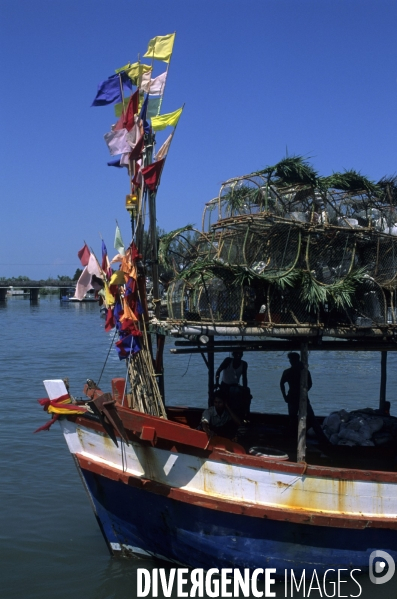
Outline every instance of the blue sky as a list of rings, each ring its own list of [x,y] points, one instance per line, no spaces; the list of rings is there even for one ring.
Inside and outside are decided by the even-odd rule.
[[[130,236],[129,221],[124,204],[129,185],[125,171],[107,167],[109,156],[103,137],[114,121],[113,107],[90,107],[99,83],[119,67],[146,51],[149,38],[177,31],[162,112],[171,112],[186,103],[164,171],[158,195],[158,226],[168,231],[192,222],[200,226],[203,204],[217,195],[222,181],[275,163],[286,155],[305,155],[322,175],[352,167],[374,180],[397,172],[397,55],[396,44],[397,2],[376,0],[152,0],[148,3],[119,0],[0,0],[1,101],[1,163],[0,276],[26,275],[33,279],[74,273],[79,264],[76,254],[85,240],[99,254],[101,232],[111,254],[117,218],[126,243]],[[163,70],[164,63],[157,63],[157,74]],[[169,130],[158,135],[161,144]]]

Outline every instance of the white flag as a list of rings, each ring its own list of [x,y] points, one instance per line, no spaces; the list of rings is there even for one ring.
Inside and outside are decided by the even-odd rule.
[[[130,147],[126,138],[128,133],[127,129],[124,128],[116,131],[111,131],[104,136],[105,142],[107,143],[110,153],[112,156],[125,153],[130,152]]]
[[[121,155],[120,160],[120,166],[124,166],[128,168],[129,168],[130,162],[130,153],[125,153]]]
[[[150,79],[144,82],[142,77],[141,89],[150,94],[151,95],[162,95],[164,88],[167,76],[167,72],[165,72],[153,79]]]
[[[91,278],[93,274],[100,278],[103,278],[102,274],[96,259],[91,252],[88,263],[77,282],[76,289],[74,297],[81,301],[85,296],[88,291],[93,288],[91,282]]]
[[[152,71],[153,70],[150,70],[142,75],[139,87],[140,89],[147,92],[147,87],[150,86]]]
[[[101,278],[103,277],[102,272],[94,255],[91,252],[90,256],[89,261],[87,265],[88,272],[92,275],[96,275],[96,276]]]
[[[166,157],[167,154],[172,140],[173,134],[172,132],[160,148],[157,153],[155,159],[157,161]]]
[[[86,294],[88,290],[92,289],[91,280],[91,275],[88,270],[88,266],[86,266],[77,282],[76,287],[74,298],[75,298],[81,301]]]

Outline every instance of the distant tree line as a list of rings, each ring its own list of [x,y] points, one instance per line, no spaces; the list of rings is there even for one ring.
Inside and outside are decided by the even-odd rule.
[[[57,275],[57,278],[39,279],[39,280],[44,286],[46,282],[49,283],[54,283],[54,281],[65,282],[65,283],[76,282],[79,278],[83,271],[79,268],[75,270],[75,274],[71,277],[67,275]],[[31,281],[37,281],[26,276],[19,276],[17,277],[0,277],[0,283],[13,284],[20,284],[27,283]]]
[[[159,268],[160,279],[165,283],[174,278],[176,272],[179,268],[179,263],[183,263],[185,259],[191,250],[196,237],[195,233],[187,232],[186,237],[187,244],[182,244],[179,238],[172,241],[169,245],[169,249],[174,258],[174,263],[173,267],[160,263]],[[76,282],[84,271],[78,267],[73,276],[65,275],[59,275],[55,278],[51,277],[44,279],[36,280],[27,276],[9,277],[0,277],[0,284],[12,285],[16,284],[19,285],[33,281],[41,283],[43,287],[47,284],[54,284],[54,282],[59,282],[67,284]],[[150,235],[146,230],[143,235],[143,239],[142,248],[138,248],[141,253],[143,261],[149,276],[151,275],[151,248]],[[157,228],[157,235],[159,239],[168,235],[163,229]]]

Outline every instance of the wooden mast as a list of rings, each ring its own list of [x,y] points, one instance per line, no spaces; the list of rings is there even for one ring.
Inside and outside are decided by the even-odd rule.
[[[160,319],[160,293],[159,278],[158,255],[158,246],[157,223],[156,204],[157,186],[155,190],[151,191],[147,190],[148,196],[149,220],[149,231],[151,251],[150,257],[151,265],[154,312],[157,319]],[[165,396],[163,358],[163,353],[165,341],[164,336],[158,333],[156,334],[157,347],[155,360],[156,370],[156,375],[158,375],[158,383],[161,396],[164,402]],[[151,130],[149,134],[145,134],[145,145],[146,151],[145,162],[145,166],[152,164],[153,157],[154,135]]]

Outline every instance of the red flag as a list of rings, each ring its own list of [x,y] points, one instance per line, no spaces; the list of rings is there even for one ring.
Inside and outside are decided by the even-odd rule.
[[[134,161],[138,160],[142,153],[144,146],[144,135],[142,135],[131,152],[130,155],[130,161]]]
[[[85,243],[83,247],[77,254],[80,260],[83,267],[87,266],[90,256],[90,251],[87,245]]]
[[[157,187],[159,183],[160,178],[165,159],[162,159],[142,169],[141,170],[145,183],[149,189],[149,190],[154,191]]]
[[[105,331],[108,332],[113,328],[115,327],[115,324],[113,310],[110,308],[109,307],[106,316],[105,327]]]
[[[124,128],[130,131],[134,125],[134,115],[137,114],[139,105],[139,93],[137,89],[136,91],[130,98],[127,107],[123,112],[113,130],[120,130]]]

